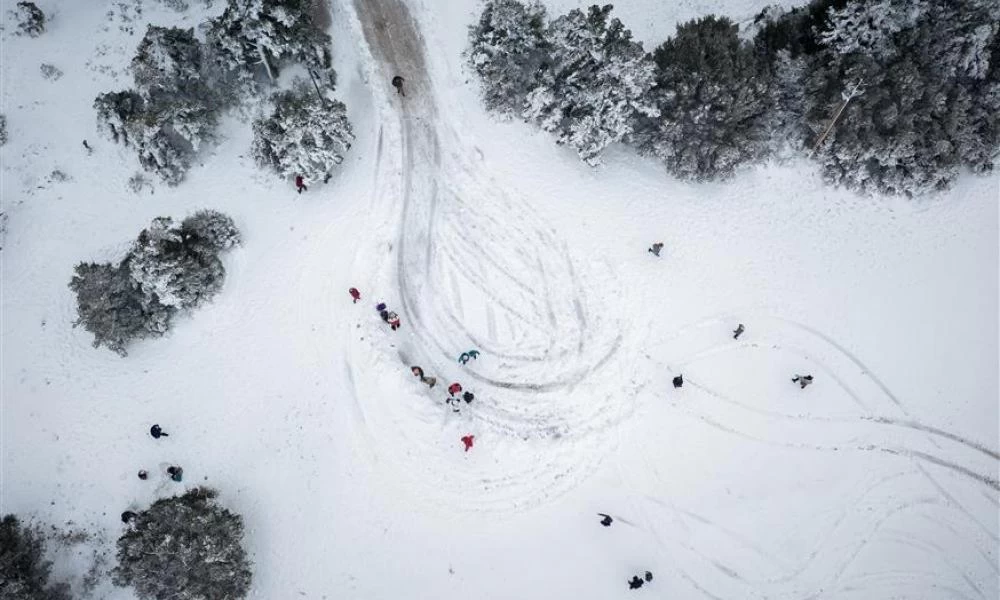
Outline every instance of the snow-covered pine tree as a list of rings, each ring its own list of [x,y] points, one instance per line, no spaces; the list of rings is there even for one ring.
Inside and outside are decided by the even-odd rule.
[[[851,82],[863,81],[862,92],[844,109],[834,128],[815,154],[828,180],[864,192],[916,195],[949,187],[963,165],[978,172],[992,170],[1000,141],[1000,71],[997,33],[1000,5],[982,0],[958,0],[950,3],[868,0],[856,6],[830,11],[826,29],[820,35],[828,43],[809,58],[806,119],[815,137],[825,126]],[[874,25],[853,33],[859,20],[868,20]]]
[[[547,18],[545,8],[535,0],[525,4],[516,0],[488,0],[478,22],[469,29],[469,48],[466,54],[467,62],[480,78],[480,91],[486,108],[497,112],[506,117],[520,114],[528,94],[538,83],[539,72],[544,69],[549,61],[550,46],[546,37]]]
[[[131,586],[141,600],[239,600],[247,595],[252,577],[251,564],[243,547],[244,524],[241,517],[218,504],[215,491],[204,488],[194,488],[183,495],[159,500],[138,514],[117,542],[118,566],[112,571],[113,583],[123,587]]]
[[[181,181],[189,168],[193,157],[204,143],[213,140],[220,106],[224,102],[201,77],[202,59],[201,44],[195,39],[192,30],[149,26],[130,65],[137,89],[101,94],[95,101],[99,128],[109,133],[112,139],[136,150],[140,163],[145,170],[156,173],[168,184],[175,185]]]
[[[0,523],[0,597],[4,600],[70,600],[69,588],[67,584],[49,585],[51,562],[44,559],[45,547],[44,539],[37,528],[22,524],[15,515],[5,515]]]
[[[292,89],[275,94],[272,98],[274,109],[268,117],[256,119],[253,126],[254,136],[251,151],[259,165],[271,168],[283,178],[300,175],[308,181],[324,179],[342,161],[354,138],[352,128],[347,118],[345,105],[338,101],[318,97],[315,91],[303,82],[298,82]]]
[[[7,119],[5,114],[0,114],[0,146],[5,145],[8,139],[7,126]]]
[[[225,271],[215,246],[215,240],[206,240],[180,228],[172,227],[173,221],[167,217],[161,217],[154,220],[149,227],[141,232],[129,255],[128,266],[130,276],[144,296],[146,303],[158,302],[166,306],[182,309],[191,309],[211,299],[222,287]],[[227,234],[238,236],[238,231]]]
[[[76,293],[78,318],[74,325],[81,325],[94,335],[94,347],[104,346],[122,356],[127,355],[127,347],[133,340],[161,336],[169,329],[171,319],[177,309],[160,304],[155,298],[147,300],[129,275],[128,259],[120,265],[89,263],[80,263],[75,268],[75,274],[68,287]]]
[[[737,26],[724,17],[707,16],[678,26],[676,35],[655,50],[654,57],[657,67],[657,86],[649,96],[655,100],[660,112],[659,119],[644,119],[635,139],[640,152],[655,156],[663,161],[670,173],[684,179],[702,180],[728,177],[739,166],[762,157],[768,149],[767,116],[771,108],[768,73],[759,65],[752,45],[739,39]]]
[[[214,210],[201,210],[183,220],[180,227],[180,234],[185,245],[195,252],[201,254],[216,254],[231,249],[241,243],[241,235],[232,218],[225,214]]]
[[[539,83],[528,95],[523,116],[556,135],[557,142],[573,147],[584,161],[592,165],[598,164],[600,155],[607,146],[631,135],[637,115],[655,117],[659,112],[648,95],[655,82],[655,66],[643,50],[641,43],[632,41],[631,32],[616,18],[609,20],[612,4],[601,7],[594,5],[585,13],[577,9],[554,20],[548,28],[548,37],[552,48],[550,67],[539,75]]]
[[[19,33],[23,35],[27,35],[31,37],[36,37],[40,35],[44,32],[46,19],[42,10],[34,3],[29,1],[21,0],[16,4],[15,16],[17,20]]]
[[[291,61],[300,62],[313,69],[331,69],[331,59],[329,51],[330,37],[315,22],[312,15],[316,8],[315,0],[228,0],[226,8],[221,15],[210,22],[208,39],[216,59],[228,70],[242,73],[250,79],[256,67],[262,68],[270,80],[274,80],[282,63]]]

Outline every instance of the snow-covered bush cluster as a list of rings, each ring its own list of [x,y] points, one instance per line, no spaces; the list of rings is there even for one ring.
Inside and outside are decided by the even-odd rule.
[[[710,16],[677,26],[677,33],[648,55],[618,20],[610,17],[611,6],[576,10],[550,21],[539,3],[514,0],[488,0],[479,21],[469,29],[468,66],[479,75],[484,104],[504,117],[517,116],[536,123],[593,165],[607,145],[622,140],[661,160],[672,175],[697,181],[729,176],[741,165],[761,159],[780,147],[811,152],[829,181],[861,191],[914,195],[947,187],[963,166],[979,173],[992,170],[1000,145],[1000,6],[988,0],[933,2],[902,0],[817,1],[790,11],[771,8],[758,15],[752,42],[740,38],[737,26],[724,17]]]
[[[52,563],[44,559],[45,547],[44,539],[38,529],[24,524],[14,515],[5,515],[0,523],[0,597],[4,600],[70,600],[69,586],[65,584],[49,584]]]
[[[124,259],[118,264],[79,263],[69,286],[77,295],[78,323],[95,335],[94,347],[104,346],[124,356],[131,340],[161,336],[169,330],[173,318],[178,312],[193,309],[209,300],[220,290],[224,280],[225,272],[219,254],[240,243],[240,235],[231,218],[217,211],[205,210],[188,217],[176,228],[168,217],[155,218],[150,226],[141,232]]]
[[[16,7],[13,12],[17,23],[19,34],[33,37],[37,37],[45,31],[45,26],[46,18],[42,10],[34,3],[29,1],[22,0],[16,3]]]
[[[345,105],[338,101],[320,97],[305,82],[299,82],[293,89],[277,93],[272,98],[274,108],[270,115],[257,119],[253,126],[254,135],[252,153],[259,165],[272,169],[284,178],[300,175],[308,182],[315,180],[323,180],[331,173],[332,169],[341,163],[354,138],[352,128],[347,119]]]
[[[134,149],[144,170],[157,174],[167,184],[176,185],[183,179],[202,146],[213,141],[220,114],[239,101],[257,97],[272,84],[281,66],[294,62],[305,65],[317,81],[331,87],[335,79],[329,51],[331,40],[313,19],[313,12],[323,8],[313,0],[228,0],[222,14],[205,24],[206,41],[195,38],[195,30],[150,26],[138,47],[130,68],[134,83],[133,89],[100,94],[95,101],[99,127],[113,140]],[[325,152],[340,153],[339,147],[318,147]],[[309,132],[290,132],[288,136],[308,136]]]
[[[169,598],[176,600],[237,600],[246,596],[252,579],[251,564],[242,545],[244,526],[242,517],[217,504],[215,490],[195,488],[182,495],[159,500],[137,515],[117,542],[118,566],[111,572],[115,585],[133,588],[141,600],[158,600]]]

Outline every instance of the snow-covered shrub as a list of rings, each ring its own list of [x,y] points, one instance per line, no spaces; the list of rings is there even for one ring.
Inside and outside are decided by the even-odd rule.
[[[668,172],[680,178],[700,180],[727,177],[739,166],[762,157],[768,148],[767,116],[771,108],[768,73],[759,65],[752,45],[739,39],[737,26],[724,17],[709,16],[677,26],[677,33],[654,51],[657,68],[657,85],[649,96],[655,100],[660,113],[658,118],[642,118],[635,140],[641,152],[657,157],[666,165]]]
[[[163,335],[169,328],[171,319],[176,309],[145,298],[130,275],[127,259],[120,265],[89,263],[80,263],[75,268],[75,274],[68,287],[76,293],[78,318],[75,325],[81,325],[94,335],[94,348],[103,346],[123,356],[127,354],[127,346],[134,340]]]
[[[307,180],[322,180],[342,161],[354,138],[352,128],[347,118],[345,105],[338,101],[319,98],[313,90],[303,83],[299,83],[293,89],[275,94],[272,98],[274,109],[270,115],[256,120],[253,126],[254,136],[251,151],[259,165],[271,168],[282,177],[301,175]]]
[[[44,14],[33,2],[21,0],[16,4],[15,14],[20,34],[32,37],[36,37],[44,32],[46,19]]]
[[[43,77],[44,78],[50,80],[57,80],[61,78],[63,74],[62,70],[51,64],[45,63],[40,64],[40,71]]]
[[[317,9],[315,0],[228,0],[226,8],[221,15],[210,22],[207,36],[215,59],[228,70],[240,73],[246,78],[252,78],[256,69],[261,66],[271,81],[275,79],[282,63],[300,62],[313,69],[331,69],[330,38],[313,20],[312,13]]]
[[[480,91],[486,108],[497,112],[504,116],[520,115],[529,91],[537,85],[539,73],[549,62],[550,45],[546,36],[547,21],[545,8],[535,0],[526,5],[516,0],[488,0],[478,22],[469,29],[469,48],[466,55],[469,66],[480,77]]]
[[[850,91],[860,85],[815,156],[828,180],[860,191],[915,195],[949,187],[963,165],[978,173],[992,170],[1000,142],[1000,7],[981,0],[956,0],[952,2],[911,2],[907,0],[868,0],[828,12],[825,28],[818,31],[822,43],[816,52],[807,57],[805,119],[809,126],[810,145],[824,131]]]
[[[136,150],[140,163],[145,170],[155,173],[168,184],[175,185],[181,181],[189,168],[193,157],[204,143],[213,140],[222,100],[203,79],[200,72],[202,61],[201,44],[193,37],[193,30],[149,26],[130,67],[137,87],[133,90],[100,94],[95,101],[99,128],[109,134],[112,139]]]
[[[592,165],[598,163],[601,152],[609,145],[627,138],[632,132],[637,115],[652,117],[658,115],[658,110],[650,98],[649,91],[655,83],[655,66],[645,53],[640,43],[632,41],[631,32],[617,19],[609,19],[612,5],[590,7],[586,14],[576,9],[554,20],[549,27],[547,33],[551,47],[551,64],[539,75],[538,84],[527,96],[524,118],[537,122],[542,129],[555,133],[558,143],[572,146],[582,159]]]
[[[241,243],[241,235],[231,217],[223,213],[212,210],[201,210],[188,217],[181,223],[180,232],[185,244],[195,252],[203,254],[209,254],[218,253],[232,248]]]
[[[51,562],[44,559],[45,544],[41,533],[36,529],[24,524],[14,515],[5,515],[0,523],[0,597],[4,600],[70,600],[69,587],[65,584],[49,585]]]
[[[237,600],[246,596],[252,577],[251,564],[242,545],[245,524],[240,516],[217,504],[215,491],[197,487],[183,495],[159,500],[137,515],[117,542],[118,565],[112,572],[114,583],[122,587],[131,586],[141,600]]]
[[[104,346],[124,356],[131,340],[163,335],[170,328],[172,318],[177,312],[194,308],[211,299],[222,287],[225,271],[218,254],[239,243],[240,235],[229,216],[205,209],[185,219],[179,227],[173,227],[173,221],[166,217],[155,218],[150,226],[143,230],[120,265],[85,263],[79,264],[69,287],[77,293],[79,323],[95,335],[94,347]]]

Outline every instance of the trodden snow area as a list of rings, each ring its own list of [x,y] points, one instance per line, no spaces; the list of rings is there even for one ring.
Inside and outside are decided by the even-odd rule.
[[[48,17],[44,35],[16,36],[3,1],[2,102],[9,139],[0,150],[5,237],[2,244],[2,400],[0,511],[45,526],[54,581],[69,582],[77,598],[134,599],[134,590],[111,583],[122,513],[203,485],[219,491],[218,502],[242,517],[253,577],[248,597],[263,599],[700,599],[996,599],[1000,593],[998,466],[998,176],[962,175],[948,191],[916,198],[862,195],[824,183],[814,163],[798,158],[753,166],[720,183],[685,183],[667,175],[659,162],[614,145],[595,168],[530,124],[499,120],[485,111],[462,53],[482,5],[472,0],[332,0],[327,7],[337,98],[345,104],[356,138],[334,177],[297,195],[294,184],[258,167],[250,155],[252,107],[223,117],[216,144],[203,151],[181,184],[128,189],[139,166],[134,153],[96,130],[94,97],[133,85],[127,67],[148,24],[193,28],[222,11],[225,1],[190,0],[181,12],[155,0],[37,0]],[[77,321],[77,298],[67,286],[78,262],[116,262],[156,216],[180,220],[202,208],[230,214],[242,234],[242,244],[222,256],[226,281],[212,301],[177,319],[167,336],[135,341],[124,357],[100,347]],[[714,12],[747,22],[768,0],[622,0],[614,11],[649,48],[671,35],[677,23]],[[445,400],[452,381],[476,395],[457,412]],[[402,319],[397,331],[378,318],[379,301]],[[560,0],[546,3],[553,14],[590,3]],[[648,570],[655,578],[635,591],[626,582]],[[411,374],[413,364],[438,381],[432,389]],[[182,483],[163,474],[167,465],[183,465]],[[389,85],[396,73],[406,76],[405,97]],[[806,372],[815,378],[805,389],[789,380]],[[60,78],[40,73],[41,63],[57,66]],[[659,258],[646,250],[654,242],[664,243]],[[170,436],[152,439],[154,422]]]

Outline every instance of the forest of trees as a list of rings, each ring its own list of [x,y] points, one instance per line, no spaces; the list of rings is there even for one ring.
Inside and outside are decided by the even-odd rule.
[[[956,0],[947,3],[900,0],[818,0],[789,11],[772,8],[760,14],[746,33],[724,16],[710,15],[678,26],[674,36],[647,52],[605,5],[550,18],[540,2],[511,0],[488,0],[478,22],[470,28],[467,62],[479,78],[485,106],[499,115],[533,122],[594,165],[607,145],[621,141],[662,162],[669,173],[683,179],[706,180],[730,177],[740,166],[762,160],[777,152],[803,152],[818,162],[827,181],[862,192],[915,195],[948,188],[962,168],[981,173],[992,170],[1000,145],[1000,12],[991,0]]]

